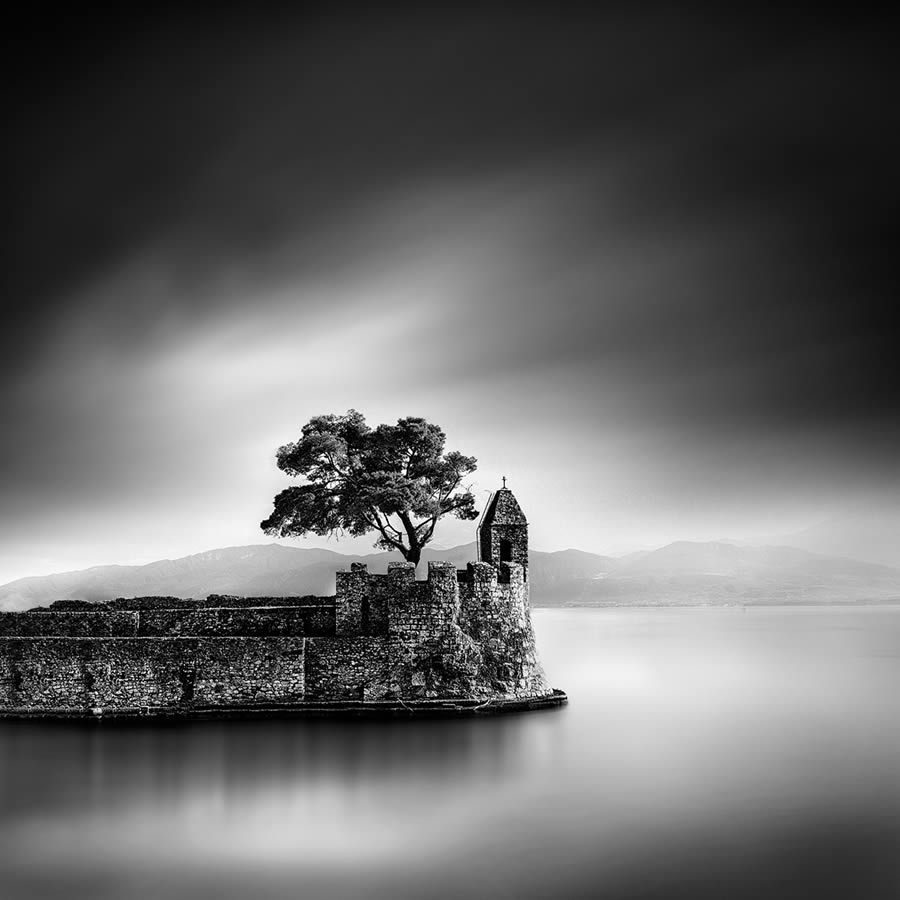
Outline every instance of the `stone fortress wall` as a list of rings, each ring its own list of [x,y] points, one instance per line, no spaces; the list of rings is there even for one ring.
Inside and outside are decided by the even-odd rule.
[[[244,598],[216,595],[200,601],[161,597],[122,599],[96,605],[62,601],[44,609],[0,614],[0,715],[112,715],[244,710],[329,704],[417,704],[439,701],[485,704],[539,700],[564,695],[551,691],[538,660],[531,620],[526,564],[507,560],[471,563],[461,572],[449,563],[429,563],[427,580],[416,582],[413,564],[393,563],[386,574],[369,574],[365,565],[354,564],[349,572],[337,572],[335,597]]]
[[[354,564],[350,572],[338,572],[335,598],[240,598],[215,595],[201,602],[164,598],[139,598],[92,606],[63,602],[46,609],[0,614],[0,708],[55,711],[132,710],[239,704],[345,700],[417,700],[425,698],[516,699],[549,693],[537,659],[522,566],[475,563],[460,573],[450,564],[430,563],[427,581],[414,581],[414,566],[397,562],[386,575],[369,574],[365,566]]]

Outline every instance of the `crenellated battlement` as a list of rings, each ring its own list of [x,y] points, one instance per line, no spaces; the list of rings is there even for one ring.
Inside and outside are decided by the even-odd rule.
[[[488,563],[469,563],[466,569],[458,571],[452,563],[431,561],[428,566],[426,579],[416,581],[413,563],[391,563],[386,574],[368,572],[367,564],[353,563],[349,572],[336,572],[335,618],[337,635],[406,634],[412,627],[440,629],[451,623],[457,623],[474,609],[482,612],[491,605],[529,607],[529,598],[524,566],[516,563],[502,563],[496,567]]]
[[[446,562],[429,562],[426,579],[418,580],[412,563],[390,563],[386,573],[369,573],[366,564],[353,563],[348,571],[337,572],[335,597],[238,597],[217,594],[199,601],[170,597],[125,598],[97,605],[66,601],[31,611],[0,614],[0,715],[85,715],[189,712],[193,710],[254,709],[281,703],[297,709],[320,703],[410,703],[443,701],[465,703],[559,703],[560,694],[551,691],[538,661],[531,621],[527,568],[518,545],[513,554],[519,559],[472,562],[463,571]],[[499,522],[505,542],[521,534],[522,522]],[[525,521],[516,503],[504,497],[498,508],[515,511]]]

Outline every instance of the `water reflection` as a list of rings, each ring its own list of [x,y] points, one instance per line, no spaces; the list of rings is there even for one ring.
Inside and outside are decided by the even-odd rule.
[[[893,896],[900,884],[900,608],[852,610],[670,610],[538,611],[535,617],[547,669],[572,700],[564,710],[484,720],[388,722],[275,721],[120,727],[0,723],[0,860],[3,897],[307,897],[610,896],[624,897]]]

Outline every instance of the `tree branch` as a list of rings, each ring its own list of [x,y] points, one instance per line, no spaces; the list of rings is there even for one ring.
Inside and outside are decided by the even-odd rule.
[[[400,532],[393,529],[401,539],[399,540],[392,538],[387,532],[377,513],[374,521],[361,513],[361,517],[374,529],[378,531],[386,542],[402,552],[405,558],[407,550],[406,546],[402,542],[402,536]]]

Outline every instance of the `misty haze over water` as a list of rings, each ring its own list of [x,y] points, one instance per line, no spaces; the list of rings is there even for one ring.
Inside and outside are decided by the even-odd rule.
[[[900,608],[829,608],[536,610],[534,616],[542,656],[553,683],[569,692],[570,705],[560,711],[477,720],[205,722],[179,725],[118,727],[18,722],[0,722],[0,872],[5,900],[30,897],[154,898],[615,896],[621,898],[891,897],[900,885]]]

